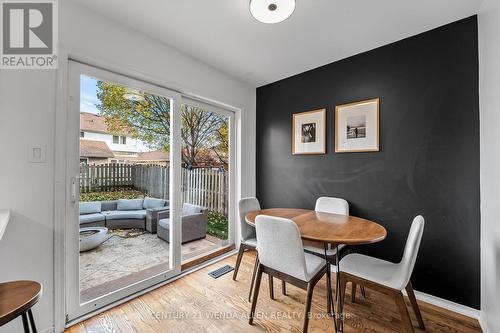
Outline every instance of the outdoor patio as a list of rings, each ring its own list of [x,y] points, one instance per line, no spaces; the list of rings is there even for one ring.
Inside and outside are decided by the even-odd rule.
[[[169,166],[129,164],[117,164],[94,165],[80,164],[80,228],[95,227],[108,227],[107,240],[92,250],[80,253],[80,301],[83,303],[169,270],[168,221],[162,224],[160,220],[169,218],[168,210]],[[182,169],[182,189],[184,229],[182,251],[182,262],[186,263],[199,258],[227,244],[228,232],[228,203],[227,199],[228,187],[228,172],[217,168],[198,168],[192,170]],[[136,207],[124,207],[134,203],[139,205]],[[119,201],[125,206],[119,207]]]
[[[80,253],[80,295],[82,303],[155,275],[168,269],[169,257],[169,244],[153,234],[138,229],[120,230],[109,230],[109,238],[103,244],[92,250]],[[208,235],[203,239],[197,240],[182,245],[182,262],[193,260],[202,255],[222,247],[224,240]]]

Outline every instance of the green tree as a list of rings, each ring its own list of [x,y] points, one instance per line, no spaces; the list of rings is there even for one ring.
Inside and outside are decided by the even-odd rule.
[[[98,91],[97,96],[101,103],[97,107],[105,118],[108,128],[114,133],[126,133],[135,138],[147,142],[150,148],[168,151],[170,144],[170,121],[171,105],[170,100],[164,97],[133,90],[108,82],[98,81],[97,85]],[[194,106],[181,105],[181,119],[182,159],[184,163],[195,166],[198,162],[197,158],[201,152],[213,150],[220,163],[227,164],[228,148],[228,136],[227,121],[221,116]]]
[[[229,131],[228,122],[226,118],[222,118],[221,122],[219,127],[214,134],[216,139],[215,140],[216,144],[212,148],[214,152],[220,161],[226,166],[228,165],[229,161]]]

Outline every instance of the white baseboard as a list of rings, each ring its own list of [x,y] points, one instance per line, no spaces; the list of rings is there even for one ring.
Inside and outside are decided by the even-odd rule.
[[[479,319],[479,323],[483,332],[484,333],[488,333],[493,332],[490,328],[487,323],[487,321],[484,315],[484,314],[485,313],[481,314]]]
[[[415,295],[418,300],[440,307],[453,312],[461,314],[474,319],[479,320],[480,318],[480,310],[479,310],[441,298],[431,295],[415,290]]]
[[[481,311],[464,305],[460,304],[428,294],[415,290],[415,297],[419,300],[445,309],[477,320],[481,323]],[[332,266],[331,270],[333,274],[336,272],[334,267]],[[406,292],[407,291],[403,290],[403,295],[407,296]]]

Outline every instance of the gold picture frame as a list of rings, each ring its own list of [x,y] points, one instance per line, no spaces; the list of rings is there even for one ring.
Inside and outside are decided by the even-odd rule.
[[[380,151],[380,98],[376,98],[335,106],[335,153],[362,152],[376,152]]]
[[[326,154],[326,108],[292,114],[292,155],[317,155]]]

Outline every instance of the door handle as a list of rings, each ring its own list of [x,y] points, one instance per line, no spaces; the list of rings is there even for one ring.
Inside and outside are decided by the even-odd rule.
[[[70,193],[71,191],[70,198],[71,202],[76,203],[78,200],[77,195],[77,184],[79,181],[79,177],[72,177],[71,180],[71,186]]]

